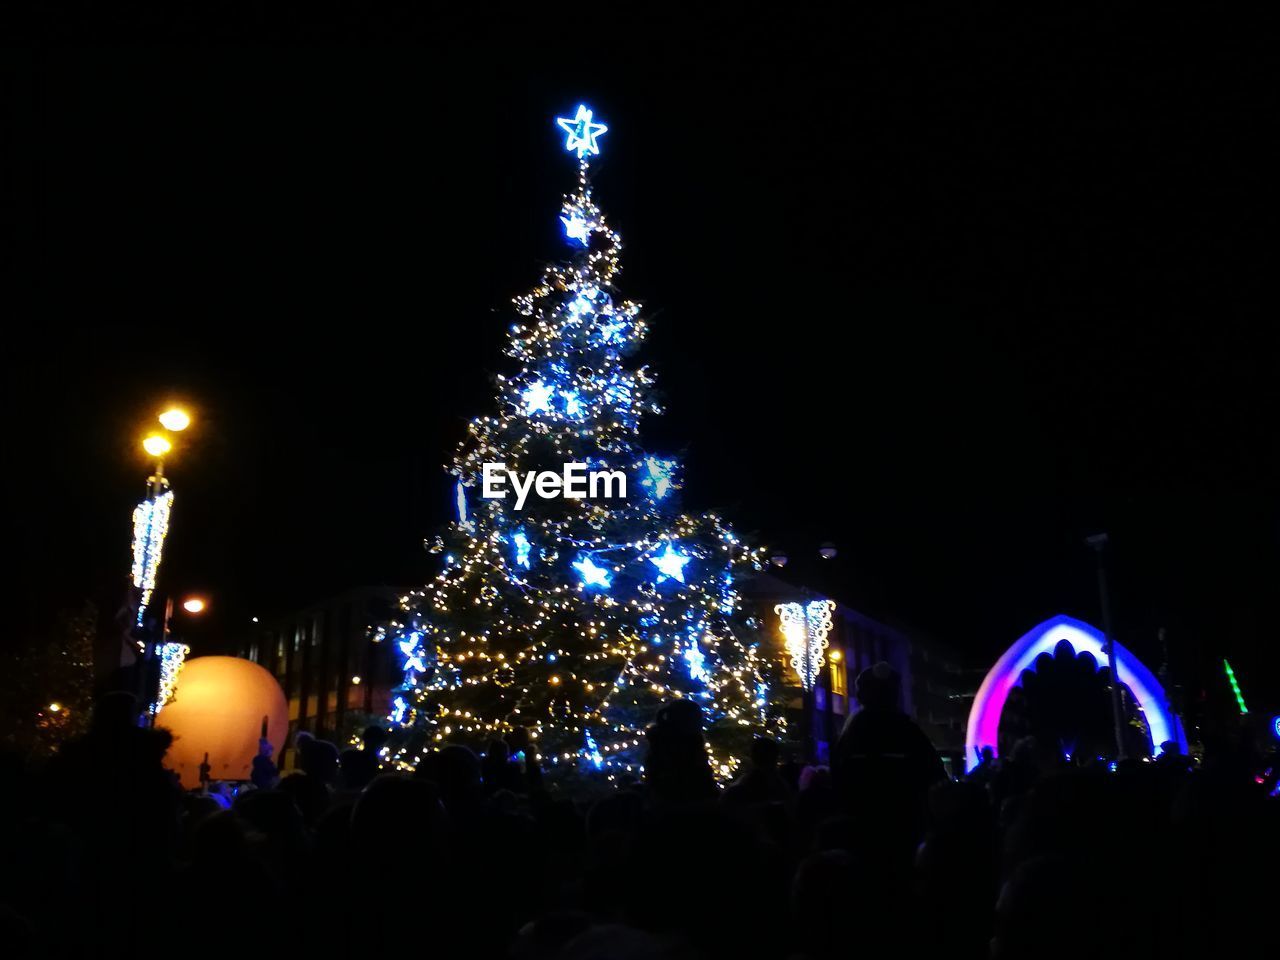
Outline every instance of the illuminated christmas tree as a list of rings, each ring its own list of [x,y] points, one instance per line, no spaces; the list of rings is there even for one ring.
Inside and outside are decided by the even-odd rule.
[[[536,288],[518,299],[507,352],[520,366],[513,374],[498,377],[497,412],[473,419],[449,469],[456,478],[456,519],[434,546],[443,556],[444,568],[428,586],[403,598],[398,618],[379,633],[403,655],[403,685],[395,692],[389,720],[403,731],[390,755],[398,766],[415,766],[424,751],[459,742],[478,748],[518,727],[527,728],[545,767],[609,773],[641,770],[645,727],[664,703],[687,698],[702,709],[714,769],[721,778],[731,774],[755,732],[779,733],[770,695],[777,663],[759,647],[763,634],[739,602],[738,577],[760,568],[760,552],[747,547],[716,514],[690,515],[680,510],[681,469],[676,459],[647,452],[639,445],[643,414],[660,412],[648,369],[627,364],[647,332],[637,303],[619,299],[614,285],[622,244],[592,199],[588,167],[607,128],[584,106],[574,116],[557,120],[579,162],[577,189],[564,200],[560,218],[571,258],[548,267]],[[566,465],[576,463],[556,497],[549,476],[529,487],[533,473],[563,473]]]

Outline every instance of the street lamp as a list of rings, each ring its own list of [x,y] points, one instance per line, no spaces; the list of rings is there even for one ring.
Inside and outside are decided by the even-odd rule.
[[[188,413],[180,408],[175,407],[167,410],[159,415],[158,420],[167,431],[178,432],[184,430],[190,425],[191,419]]]
[[[157,434],[151,434],[146,437],[142,443],[144,450],[151,456],[155,458],[160,459],[171,450],[171,443],[164,436]]]
[[[135,659],[138,689],[146,702],[148,687],[154,684],[152,669],[153,658],[158,655],[162,658],[162,674],[166,668],[163,661],[173,653],[165,648],[169,620],[172,610],[172,600],[167,603],[159,644],[147,637],[146,613],[156,586],[159,568],[169,527],[174,496],[164,472],[164,458],[174,447],[169,433],[186,429],[191,423],[191,416],[177,407],[162,411],[156,418],[165,431],[152,431],[142,441],[143,450],[156,461],[153,471],[148,478],[146,495],[134,508],[131,581],[136,612],[131,632],[142,662]]]
[[[199,597],[191,597],[184,601],[182,605],[183,609],[188,612],[194,614],[198,614],[204,611],[206,607],[206,601]]]
[[[1110,539],[1106,533],[1099,533],[1085,538],[1086,544],[1093,548],[1097,556],[1097,575],[1101,612],[1103,624],[1104,645],[1108,660],[1110,675],[1109,689],[1112,709],[1117,761],[1126,759],[1120,690],[1114,637],[1112,628],[1108,586],[1104,558],[1104,550]]]

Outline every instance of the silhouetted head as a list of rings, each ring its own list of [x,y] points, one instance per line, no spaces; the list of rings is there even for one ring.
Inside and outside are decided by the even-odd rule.
[[[855,683],[855,697],[864,708],[892,710],[900,708],[901,676],[886,662],[882,661],[860,673]]]
[[[751,751],[751,760],[757,769],[773,769],[777,766],[780,755],[780,748],[776,741],[768,737],[758,737],[753,740]]]
[[[687,735],[701,735],[702,727],[702,715],[699,706],[690,700],[679,699],[667,704],[658,711],[656,719],[658,726],[671,733]]]
[[[388,739],[389,735],[382,727],[376,724],[371,724],[362,730],[361,739],[365,749],[370,750],[376,753],[385,744]]]
[[[94,705],[91,727],[95,733],[113,733],[136,726],[138,711],[137,700],[133,694],[127,691],[111,691],[102,695]]]
[[[481,767],[480,760],[473,751],[463,745],[449,745],[436,754],[433,771],[447,806],[450,802],[476,794],[481,788]]]

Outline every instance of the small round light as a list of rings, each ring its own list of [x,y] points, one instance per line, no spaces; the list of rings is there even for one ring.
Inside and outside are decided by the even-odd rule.
[[[193,614],[203,612],[206,607],[206,603],[202,598],[195,597],[185,600],[182,605],[184,610]]]
[[[359,685],[362,679],[359,675],[355,675],[351,677],[351,685]]]
[[[172,408],[159,415],[159,422],[168,430],[176,432],[186,429],[190,423],[190,416],[183,410],[179,408]]]
[[[150,455],[154,457],[160,457],[169,452],[172,446],[166,438],[157,434],[153,434],[145,438],[142,445],[145,451]]]
[[[61,711],[62,705],[58,702],[53,702],[49,704],[48,708],[51,712],[56,713]]]

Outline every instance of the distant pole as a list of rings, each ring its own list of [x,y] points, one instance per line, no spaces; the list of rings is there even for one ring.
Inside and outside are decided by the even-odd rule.
[[[1110,674],[1109,690],[1112,708],[1117,761],[1126,759],[1123,731],[1123,721],[1114,636],[1112,627],[1108,586],[1104,557],[1104,549],[1108,542],[1108,534],[1100,533],[1086,538],[1086,543],[1095,550],[1097,557],[1097,576],[1105,646]]]
[[[805,727],[804,748],[807,763],[816,761],[816,746],[814,734],[815,719],[814,714],[815,695],[813,689],[814,685],[811,667],[811,630],[809,620],[809,605],[811,598],[811,591],[806,587],[802,587],[801,617],[804,627],[803,673],[804,677],[802,684],[802,705]]]

